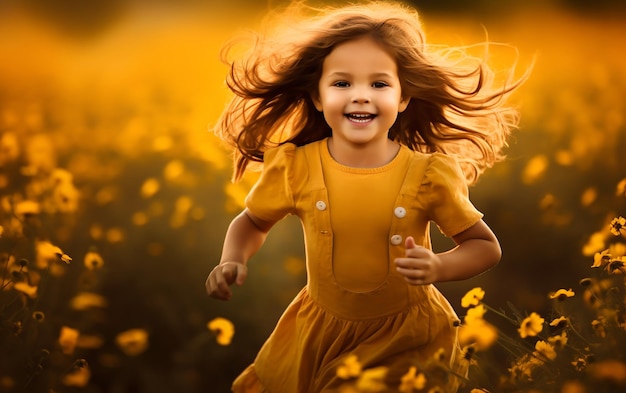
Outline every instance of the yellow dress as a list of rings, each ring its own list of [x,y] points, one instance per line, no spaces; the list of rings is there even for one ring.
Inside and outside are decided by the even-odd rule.
[[[403,146],[391,162],[379,168],[349,168],[338,163],[328,154],[327,139],[300,147],[286,144],[266,152],[263,173],[246,200],[247,209],[262,219],[275,222],[288,214],[298,215],[303,225],[307,262],[307,284],[287,308],[253,363],[233,383],[233,392],[300,393],[335,392],[347,381],[337,376],[337,369],[353,354],[364,370],[376,367],[388,367],[386,382],[390,392],[398,391],[401,376],[413,365],[423,364],[437,356],[459,374],[466,374],[456,339],[458,318],[449,303],[433,285],[409,286],[395,269],[394,258],[405,256],[404,238],[412,235],[417,243],[430,248],[429,222],[434,221],[446,235],[453,236],[474,225],[482,216],[469,201],[467,187],[456,161],[442,154],[421,154]],[[458,379],[450,377],[445,392],[456,392]]]

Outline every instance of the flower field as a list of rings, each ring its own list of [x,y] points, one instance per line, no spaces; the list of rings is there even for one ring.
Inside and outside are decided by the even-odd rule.
[[[219,258],[224,233],[254,179],[254,173],[237,184],[230,183],[230,155],[208,130],[226,103],[225,66],[218,61],[221,45],[238,30],[256,26],[270,4],[235,1],[231,7],[190,1],[178,6],[117,0],[97,9],[63,9],[63,1],[0,5],[0,223],[0,392],[226,392],[232,379],[251,361],[287,304],[305,282],[300,224],[289,218],[275,226],[265,246],[251,262],[247,284],[236,289],[231,302],[219,302],[206,297],[203,280]],[[522,122],[507,151],[508,160],[491,168],[471,190],[472,199],[501,241],[504,255],[498,267],[472,280],[438,285],[460,315],[459,333],[470,375],[455,376],[436,358],[402,371],[402,386],[386,386],[386,369],[362,369],[357,358],[348,357],[337,371],[346,381],[340,392],[439,392],[446,378],[462,378],[464,392],[536,392],[589,393],[626,391],[626,166],[621,160],[626,144],[626,54],[620,46],[626,31],[623,14],[606,2],[599,11],[568,8],[556,1],[503,6],[481,17],[479,13],[452,13],[434,9],[423,12],[427,37],[436,44],[467,45],[488,39],[518,47],[494,46],[491,61],[501,66],[517,60],[520,71],[535,61],[530,80],[512,100],[520,107]],[[448,240],[433,232],[435,249],[449,247]]]

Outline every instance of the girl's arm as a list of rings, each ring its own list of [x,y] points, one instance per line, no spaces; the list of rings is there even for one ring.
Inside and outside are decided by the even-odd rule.
[[[229,226],[225,238],[221,258],[219,264],[212,270],[207,279],[205,284],[207,292],[211,297],[223,300],[227,300],[233,295],[230,286],[234,283],[238,285],[242,285],[247,277],[247,261],[258,251],[265,241],[268,232],[275,223],[262,220],[255,216],[246,209],[236,217],[235,217]]]
[[[406,238],[406,253],[404,258],[396,258],[397,270],[406,277],[407,282],[413,285],[422,285],[436,282],[462,280],[473,277],[493,267],[501,260],[501,249],[497,238],[484,221],[480,220],[470,228],[453,237],[457,246],[449,251],[436,254],[426,248],[416,245],[412,237]]]

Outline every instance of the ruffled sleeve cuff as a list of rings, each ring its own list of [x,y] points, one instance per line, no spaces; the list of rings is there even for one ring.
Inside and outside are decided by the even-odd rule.
[[[440,153],[434,153],[430,158],[419,192],[422,199],[425,203],[424,207],[430,218],[446,236],[451,237],[456,235],[471,227],[483,217],[482,213],[477,210],[470,200],[468,188],[465,178],[458,164],[454,158]]]
[[[271,149],[265,152],[264,157],[263,169],[259,179],[246,198],[245,203],[250,212],[261,219],[266,221],[275,222],[281,219],[294,210],[294,202],[291,187],[292,166],[296,148],[295,144],[287,143]]]

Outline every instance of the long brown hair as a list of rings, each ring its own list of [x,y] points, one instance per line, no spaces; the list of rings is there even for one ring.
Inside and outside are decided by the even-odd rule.
[[[527,73],[516,80],[510,79],[496,88],[493,73],[485,61],[480,60],[468,67],[466,59],[472,59],[462,48],[432,49],[426,43],[417,11],[401,4],[389,2],[372,2],[362,5],[317,9],[294,4],[278,15],[285,24],[269,23],[275,31],[256,35],[251,49],[236,61],[227,60],[237,40],[224,47],[221,57],[231,66],[226,82],[234,94],[217,123],[214,132],[235,148],[235,165],[234,180],[238,180],[251,162],[262,162],[264,153],[268,148],[289,142],[300,146],[331,136],[331,130],[311,99],[316,96],[324,58],[339,44],[367,35],[379,42],[396,60],[403,97],[411,99],[409,105],[389,131],[389,138],[420,152],[441,152],[455,156],[464,171],[468,183],[473,183],[485,169],[503,158],[502,149],[506,146],[509,133],[518,125],[518,113],[515,108],[505,105],[505,98],[526,79]],[[291,26],[289,32],[276,30],[276,26]],[[314,10],[316,15],[301,15],[302,10]]]

